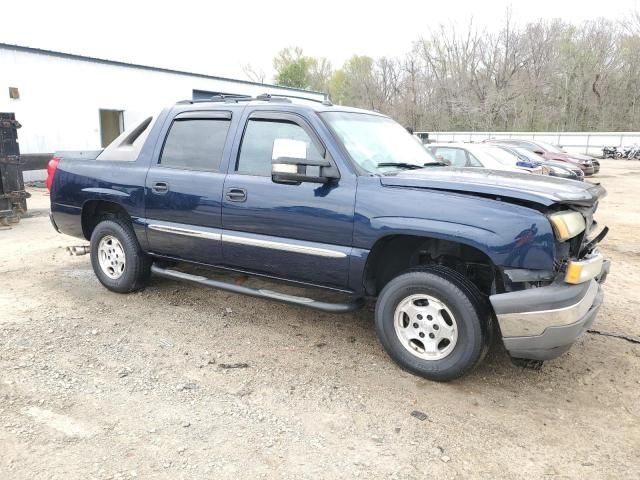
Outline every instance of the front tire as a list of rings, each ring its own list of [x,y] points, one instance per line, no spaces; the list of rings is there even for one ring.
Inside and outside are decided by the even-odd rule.
[[[100,221],[96,226],[91,236],[91,261],[93,269],[98,279],[107,289],[119,293],[127,293],[142,289],[147,285],[150,277],[151,260],[142,250],[129,223],[117,217],[112,217]]]
[[[474,285],[457,272],[442,266],[432,266],[404,273],[391,280],[383,289],[377,300],[375,314],[376,332],[385,350],[400,367],[410,372],[431,380],[448,381],[465,375],[483,359],[489,347],[492,331],[491,317],[486,300]]]

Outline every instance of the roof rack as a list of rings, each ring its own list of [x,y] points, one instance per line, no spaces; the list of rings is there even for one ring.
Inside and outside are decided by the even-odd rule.
[[[209,102],[224,102],[228,103],[233,102],[237,103],[239,101],[249,101],[254,99],[248,95],[226,94],[217,94],[208,98],[202,99],[190,99],[186,100],[178,101],[177,104],[189,104]]]
[[[255,100],[260,101],[274,102],[291,103],[291,99],[297,99],[315,102],[327,106],[333,106],[332,102],[326,97],[322,100],[299,96],[289,95],[273,95],[268,93],[264,93],[254,97],[247,95],[221,94],[217,94],[207,99],[187,100],[178,101],[177,104],[190,104],[208,102],[214,102],[237,103],[241,101],[251,101]]]

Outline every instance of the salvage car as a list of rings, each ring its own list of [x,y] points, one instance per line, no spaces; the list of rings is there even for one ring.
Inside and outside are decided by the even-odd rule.
[[[50,189],[52,226],[59,232],[90,241],[75,252],[89,252],[96,278],[112,292],[128,293],[147,287],[151,275],[331,312],[350,312],[375,299],[375,329],[385,351],[404,369],[429,379],[444,381],[463,376],[482,361],[494,337],[499,338],[516,362],[541,362],[563,354],[594,321],[603,299],[601,287],[610,265],[597,248],[608,229],[599,230],[593,216],[605,191],[601,186],[512,171],[443,167],[401,126],[383,114],[319,102],[263,95],[252,99],[216,95],[207,101],[182,101],[126,131],[107,148],[93,152],[58,152],[49,164],[47,185]],[[346,300],[319,300],[314,293],[301,296],[219,280],[190,271],[188,264],[248,274],[347,296]]]
[[[499,144],[494,144],[499,148],[513,155],[522,161],[525,161],[533,165],[544,166],[548,168],[550,176],[580,181],[584,181],[584,174],[580,168],[567,162],[562,162],[546,160],[526,149],[509,145]]]
[[[513,155],[508,153],[496,146],[474,143],[432,143],[425,147],[434,155],[437,160],[444,162],[448,165],[463,168],[486,168],[494,170],[520,172],[526,172],[544,175],[549,175],[549,169],[537,163],[523,162]]]
[[[494,143],[515,146],[526,149],[540,156],[544,159],[550,161],[557,161],[567,163],[579,167],[583,172],[585,176],[590,176],[599,172],[600,166],[599,162],[595,158],[582,155],[568,153],[553,145],[539,141],[516,139],[488,139],[484,143]]]

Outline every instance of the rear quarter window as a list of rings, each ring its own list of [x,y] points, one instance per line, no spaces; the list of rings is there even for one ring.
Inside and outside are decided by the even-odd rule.
[[[132,162],[136,160],[152,128],[155,121],[154,117],[148,117],[138,123],[132,128],[128,129],[119,136],[100,153],[96,159],[106,161],[128,161]]]
[[[194,170],[219,171],[230,123],[229,119],[217,119],[199,118],[195,119],[175,119],[167,135],[160,159],[160,165],[166,167]]]

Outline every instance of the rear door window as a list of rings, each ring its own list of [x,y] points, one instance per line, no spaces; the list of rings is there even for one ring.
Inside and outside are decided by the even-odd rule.
[[[219,171],[230,123],[230,118],[176,118],[173,123],[167,135],[160,159],[160,166],[191,170],[214,171]]]

